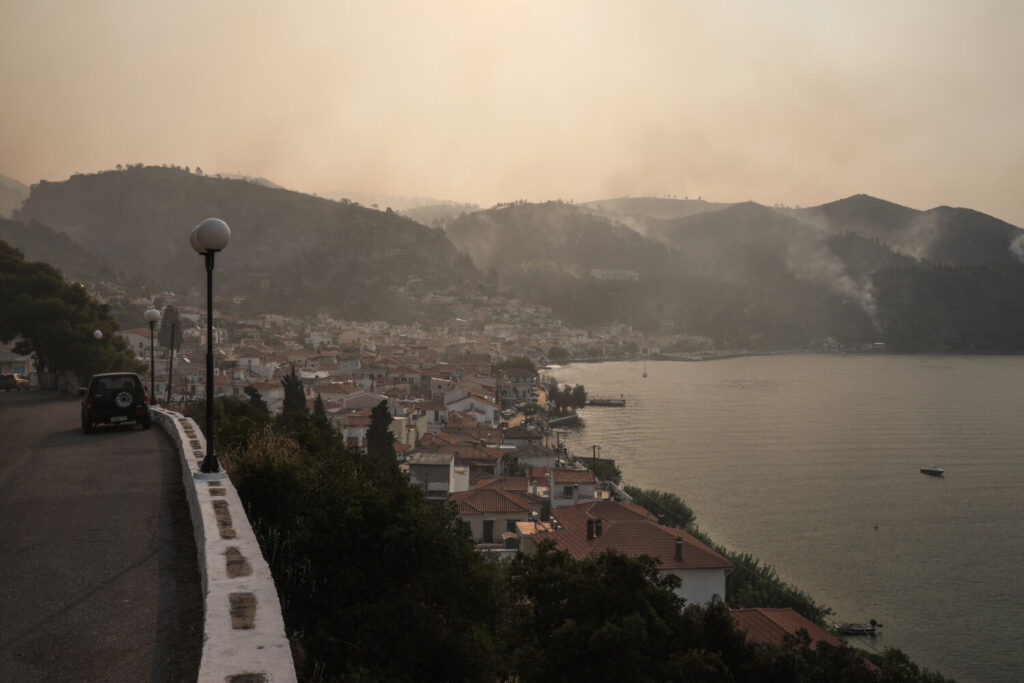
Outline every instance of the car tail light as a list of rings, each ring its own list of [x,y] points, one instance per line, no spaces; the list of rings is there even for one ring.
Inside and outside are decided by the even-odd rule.
[[[145,391],[145,388],[143,391],[143,397],[142,395],[144,405],[149,405],[149,401],[148,392]]]
[[[91,408],[92,406],[93,399],[91,395],[86,397],[86,408]]]

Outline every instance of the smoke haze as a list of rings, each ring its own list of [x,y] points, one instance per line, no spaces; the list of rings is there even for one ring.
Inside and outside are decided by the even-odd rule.
[[[1024,4],[989,1],[966,3],[668,2],[354,2],[338,3],[89,1],[67,3],[0,0],[0,172],[28,183],[132,163],[171,164],[264,177],[293,189],[332,196],[345,191],[442,198],[485,205],[516,199],[595,199],[627,195],[699,195],[710,200],[812,205],[863,192],[921,209],[946,204],[974,207],[1019,225],[1024,224],[1024,140],[1018,126],[1024,90],[1016,86],[1024,45],[1019,39]]]

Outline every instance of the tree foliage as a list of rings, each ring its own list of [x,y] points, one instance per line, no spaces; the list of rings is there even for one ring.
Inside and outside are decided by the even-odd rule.
[[[587,394],[584,385],[576,385],[574,386],[564,385],[560,390],[556,381],[552,380],[548,386],[547,395],[548,404],[555,406],[558,410],[563,412],[569,408],[582,408],[586,406]]]
[[[420,491],[409,486],[394,464],[344,445],[338,433],[311,448],[304,445],[300,420],[281,426],[268,426],[248,448],[224,455],[229,472],[247,506],[277,583],[289,635],[293,642],[300,679],[309,679],[318,670],[325,680],[489,681],[498,680],[500,653],[495,637],[501,602],[493,569],[474,551],[466,525],[461,524],[454,509],[427,502]]]
[[[94,301],[80,285],[66,283],[58,271],[44,263],[25,262],[21,252],[0,241],[0,341],[21,340],[13,350],[23,355],[34,354],[38,371],[42,373],[74,373],[81,381],[98,372],[117,371],[143,372],[145,364],[136,360],[124,340],[115,334],[117,327],[108,306]],[[102,333],[100,340],[93,337],[96,329]]]
[[[243,390],[248,397],[249,403],[259,411],[265,415],[269,415],[269,408],[258,389],[248,384]]]
[[[494,365],[494,372],[500,371],[515,370],[525,372],[531,375],[537,375],[536,367],[530,359],[524,356],[515,356]]]
[[[685,528],[691,525],[695,520],[695,516],[691,508],[678,495],[653,489],[641,489],[637,487],[628,485],[623,488],[629,496],[633,498],[634,502],[643,507],[653,514],[664,517],[665,524],[678,528]]]
[[[513,651],[513,666],[523,681],[628,680],[678,680],[681,672],[676,654],[682,625],[682,600],[671,590],[679,584],[674,575],[659,576],[654,560],[648,557],[634,560],[610,551],[597,558],[577,561],[549,543],[542,543],[535,555],[517,555],[510,567],[508,580],[512,603],[506,640]]]
[[[366,433],[367,452],[377,458],[392,462],[396,461],[395,436],[389,426],[393,420],[389,410],[387,400],[383,400],[371,410],[371,421]]]
[[[297,418],[306,418],[309,414],[304,388],[296,373],[294,365],[291,365],[290,374],[281,379],[281,383],[284,390],[284,396],[281,416],[283,421],[288,421]]]
[[[160,322],[160,327],[157,335],[157,339],[161,346],[168,349],[180,349],[183,339],[183,334],[180,316],[176,308],[172,305],[169,305],[164,308]]]

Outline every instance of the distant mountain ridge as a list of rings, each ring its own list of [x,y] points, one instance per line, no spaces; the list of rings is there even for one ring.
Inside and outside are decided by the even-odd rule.
[[[952,266],[1007,266],[1016,261],[1008,246],[1021,231],[1018,227],[974,210],[943,206],[924,211],[919,211],[864,195],[854,196],[819,206],[792,211],[794,215],[831,232],[852,232],[866,238],[875,239],[906,255]]]
[[[799,210],[766,207],[752,202],[726,205],[682,204],[677,200],[620,200],[614,206],[664,215],[672,211],[683,215],[666,219],[644,214],[611,213],[599,201],[577,206],[557,202],[507,205],[463,216],[446,227],[450,239],[502,285],[549,302],[560,315],[579,325],[613,318],[642,329],[693,332],[749,347],[793,347],[830,337],[848,345],[884,341],[897,350],[1024,350],[1024,321],[1017,322],[1024,310],[1024,268],[1013,252],[1015,244],[1024,257],[1024,232],[980,212],[943,207],[923,212],[861,195],[818,207]],[[617,274],[594,276],[598,269],[621,271]],[[1017,330],[1023,335],[1014,341],[1008,330]]]
[[[400,214],[223,177],[202,176],[179,168],[133,166],[123,170],[73,176],[64,182],[36,184],[13,221],[0,222],[0,238],[83,279],[111,273],[135,289],[161,288],[198,295],[203,267],[187,241],[191,228],[209,215],[225,219],[234,231],[231,245],[217,260],[218,294],[246,301],[241,311],[324,312],[344,318],[431,322],[450,314],[424,303],[424,292],[444,292],[450,302],[497,291],[548,305],[572,326],[624,323],[642,331],[703,336],[717,345],[755,349],[860,347],[882,340],[895,351],[1024,351],[1024,230],[976,211],[941,207],[922,212],[861,194],[803,210],[669,198],[621,198],[584,204],[512,202],[481,211],[470,205],[424,207],[442,229],[432,229]]]

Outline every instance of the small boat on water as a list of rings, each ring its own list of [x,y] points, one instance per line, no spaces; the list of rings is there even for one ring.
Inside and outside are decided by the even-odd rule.
[[[882,625],[872,619],[867,623],[834,622],[835,629],[841,634],[846,635],[865,635],[872,636],[876,635],[876,629]]]
[[[931,476],[942,477],[944,474],[944,469],[941,468],[935,465],[929,465],[920,469],[920,472]]]

